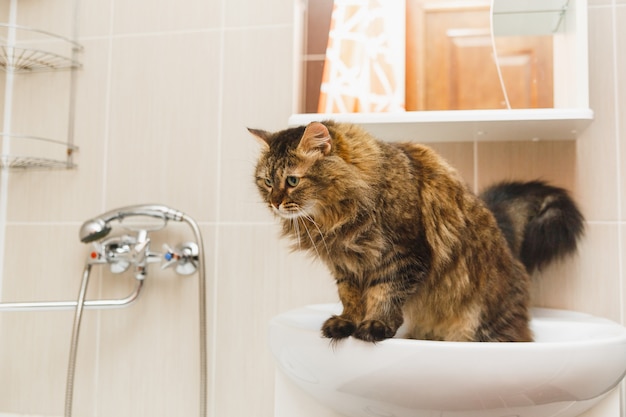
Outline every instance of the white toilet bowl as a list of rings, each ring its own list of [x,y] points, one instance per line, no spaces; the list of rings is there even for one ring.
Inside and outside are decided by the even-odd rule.
[[[626,371],[626,328],[608,320],[570,311],[542,309],[533,309],[531,325],[536,341],[531,343],[481,343],[425,341],[394,338],[373,345],[350,337],[334,346],[319,333],[322,323],[332,314],[339,314],[342,306],[335,304],[322,304],[296,309],[276,316],[270,323],[270,347],[282,372],[308,393],[327,406],[347,416],[358,417],[420,417],[424,416],[487,417],[572,417],[580,414],[602,399],[622,380]]]

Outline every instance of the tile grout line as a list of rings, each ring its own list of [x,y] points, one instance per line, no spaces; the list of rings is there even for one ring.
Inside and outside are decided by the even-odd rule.
[[[8,187],[10,171],[8,167],[5,166],[0,169],[0,300],[2,295],[4,272],[4,267],[6,240],[7,215],[8,209]],[[11,131],[14,78],[13,70],[7,69],[5,77],[3,128],[7,135],[10,135]],[[17,0],[11,0],[9,7],[9,23],[13,25],[17,24]],[[10,152],[10,137],[5,135],[2,139],[2,154],[8,156]],[[15,29],[9,29],[7,37],[9,45],[15,45]]]
[[[221,7],[220,11],[219,52],[218,92],[217,97],[218,102],[217,119],[217,152],[218,157],[216,163],[216,186],[215,211],[216,225],[214,234],[213,255],[217,254],[220,237],[221,215],[221,191],[222,147],[224,126],[223,125],[223,111],[225,67],[225,33],[226,9],[225,0],[220,2]],[[219,285],[219,257],[213,256],[213,271],[212,292],[211,297],[206,298],[212,302],[212,313],[211,328],[207,333],[206,337],[211,336],[211,343],[206,345],[211,346],[210,362],[211,366],[209,378],[210,384],[209,393],[205,393],[211,402],[210,409],[207,406],[207,412],[210,417],[215,417],[217,412],[217,369],[216,371],[217,357],[218,295]],[[206,261],[207,255],[205,252],[204,256]]]
[[[125,33],[113,34],[112,31],[106,35],[92,35],[81,38],[83,40],[99,40],[106,39],[135,38],[157,36],[168,36],[179,35],[198,34],[202,33],[238,31],[259,30],[287,28],[292,26],[288,24],[273,24],[261,25],[239,26],[226,27],[223,22],[217,27],[212,27],[192,29],[178,29],[159,31]]]
[[[615,138],[616,150],[615,154],[616,170],[616,185],[618,221],[621,225],[623,218],[622,212],[623,204],[621,192],[622,185],[620,156],[621,158],[620,132],[619,107],[619,99],[618,95],[619,89],[619,75],[617,62],[619,54],[617,45],[618,41],[617,34],[617,20],[616,16],[617,12],[616,4],[616,0],[612,0],[612,26],[613,46],[612,50],[613,60],[614,86],[615,93],[614,96],[615,120]],[[620,284],[620,300],[621,308],[620,317],[623,325],[625,319],[624,314],[624,287],[623,283],[624,263],[622,250],[623,248],[623,235],[622,228],[618,229],[618,256]]]
[[[616,183],[618,220],[621,225],[623,218],[622,210],[623,204],[621,190],[622,186],[621,169],[620,123],[619,116],[620,112],[619,103],[619,87],[620,83],[617,60],[618,61],[617,11],[616,0],[612,0],[611,5],[612,37],[613,45],[612,49],[613,63],[614,83],[615,133],[616,153],[615,151],[616,171]],[[624,255],[623,251],[624,245],[624,228],[618,226],[618,273],[620,309],[620,321],[624,325],[626,307],[624,304],[625,300],[624,289]],[[626,385],[623,381],[620,386],[619,410],[620,416],[626,417]]]
[[[99,210],[103,213],[106,209],[106,201],[107,173],[111,114],[111,95],[113,47],[113,39],[112,35],[115,6],[115,0],[111,0],[110,8],[108,36],[107,67],[106,72],[105,107],[103,141],[102,174],[103,173],[101,188],[101,206]],[[102,312],[98,311],[96,320],[95,361],[94,384],[93,415],[97,417],[99,414],[99,396],[96,394],[99,392],[101,359],[102,327]],[[102,290],[103,280],[99,280],[98,293],[102,295]]]

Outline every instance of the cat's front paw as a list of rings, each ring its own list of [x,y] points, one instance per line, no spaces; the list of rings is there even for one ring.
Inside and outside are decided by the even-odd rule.
[[[359,324],[359,325],[353,334],[354,337],[368,342],[377,342],[394,336],[395,331],[383,322],[379,320],[366,320]]]
[[[353,334],[356,328],[355,323],[351,321],[340,316],[332,316],[323,324],[322,329],[322,333],[324,337],[334,339],[342,339],[348,337]]]

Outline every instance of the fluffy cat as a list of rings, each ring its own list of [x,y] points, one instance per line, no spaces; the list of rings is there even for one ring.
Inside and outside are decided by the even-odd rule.
[[[264,146],[256,168],[256,183],[262,197],[274,214],[281,218],[283,234],[294,239],[294,248],[311,252],[325,263],[335,278],[344,311],[323,323],[322,335],[335,341],[352,336],[372,343],[393,337],[403,322],[409,338],[452,341],[532,341],[529,325],[529,272],[574,251],[583,230],[583,217],[565,190],[536,181],[502,183],[489,189],[479,198],[469,190],[458,173],[430,148],[416,143],[390,143],[378,140],[357,125],[324,121],[272,133],[256,129],[248,129]]]

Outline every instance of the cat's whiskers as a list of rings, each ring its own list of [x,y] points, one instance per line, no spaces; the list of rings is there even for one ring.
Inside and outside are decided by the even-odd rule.
[[[291,220],[292,226],[295,231],[298,243],[298,249],[302,249],[301,241],[300,226],[299,222],[299,218],[293,218],[289,220]]]
[[[319,226],[307,212],[303,210],[300,210],[301,215],[307,220],[313,224],[317,230],[326,251],[329,256],[330,256],[330,252],[325,240],[324,236]],[[315,242],[313,240],[305,223],[303,222],[304,225],[314,246],[315,246]],[[317,253],[317,249],[316,247],[316,251]],[[319,253],[318,251],[318,255],[319,257]]]
[[[318,258],[322,258],[321,257],[316,244],[310,232],[308,226],[307,228],[306,222],[303,221],[302,224],[303,225],[308,236],[316,253],[317,253]]]

